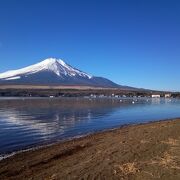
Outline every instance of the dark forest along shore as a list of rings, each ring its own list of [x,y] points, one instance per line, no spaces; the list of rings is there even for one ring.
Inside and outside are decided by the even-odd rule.
[[[0,154],[1,156],[24,149],[35,147],[41,145],[46,145],[57,141],[80,136],[95,132],[119,127],[123,125],[132,124],[143,123],[148,121],[180,117],[180,100],[176,99],[165,99],[161,98],[155,99],[148,98],[132,99],[109,99],[101,98],[97,99],[89,98],[0,98]]]

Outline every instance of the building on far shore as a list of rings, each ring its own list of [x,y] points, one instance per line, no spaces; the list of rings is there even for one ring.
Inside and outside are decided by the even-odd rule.
[[[164,98],[165,97],[166,98],[170,98],[171,96],[171,94],[165,94]]]
[[[158,94],[152,94],[152,96],[150,97],[155,98],[160,98],[160,95]]]

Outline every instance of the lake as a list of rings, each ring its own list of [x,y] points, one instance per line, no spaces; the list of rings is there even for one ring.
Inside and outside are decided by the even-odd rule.
[[[102,98],[32,98],[0,98],[0,155],[10,153],[16,151],[50,143],[66,139],[80,136],[98,131],[119,127],[123,125],[141,123],[146,123],[144,122],[180,117],[180,99],[150,98],[140,98],[134,99],[126,98],[122,99]]]

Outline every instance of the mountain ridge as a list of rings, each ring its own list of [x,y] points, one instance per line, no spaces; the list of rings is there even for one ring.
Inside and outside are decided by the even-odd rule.
[[[61,59],[53,58],[48,58],[40,62],[30,66],[16,70],[7,71],[3,73],[0,73],[0,84],[34,84],[39,85],[37,84],[46,85],[69,85],[88,86],[103,87],[116,88],[121,87],[121,86],[115,83],[110,80],[103,77],[99,77],[93,76],[78,69],[77,69],[66,63]]]
[[[77,69],[76,69],[69,65],[64,62],[63,60],[54,58],[49,58],[33,65],[27,66],[27,67],[16,70],[12,70],[4,72],[5,73],[0,73],[0,79],[5,79],[10,77],[15,76],[18,74],[22,74],[27,73],[31,74],[35,73],[39,71],[46,70],[52,71],[53,72],[59,76],[61,76],[63,73],[68,75],[67,70],[70,72],[69,75],[72,76],[76,75],[78,73],[83,76],[87,76],[87,77],[91,78],[91,75],[88,75],[88,74],[81,71]],[[63,67],[65,68],[62,68]]]

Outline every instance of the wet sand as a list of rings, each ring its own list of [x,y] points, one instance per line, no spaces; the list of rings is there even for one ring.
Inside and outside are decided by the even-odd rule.
[[[0,179],[78,179],[143,179],[164,179],[173,180],[180,179],[180,119],[174,119],[176,120],[171,120],[148,123],[149,124],[133,125],[113,130],[98,133],[77,139],[61,143],[58,143],[48,147],[44,147],[40,149],[21,153],[0,161]]]

